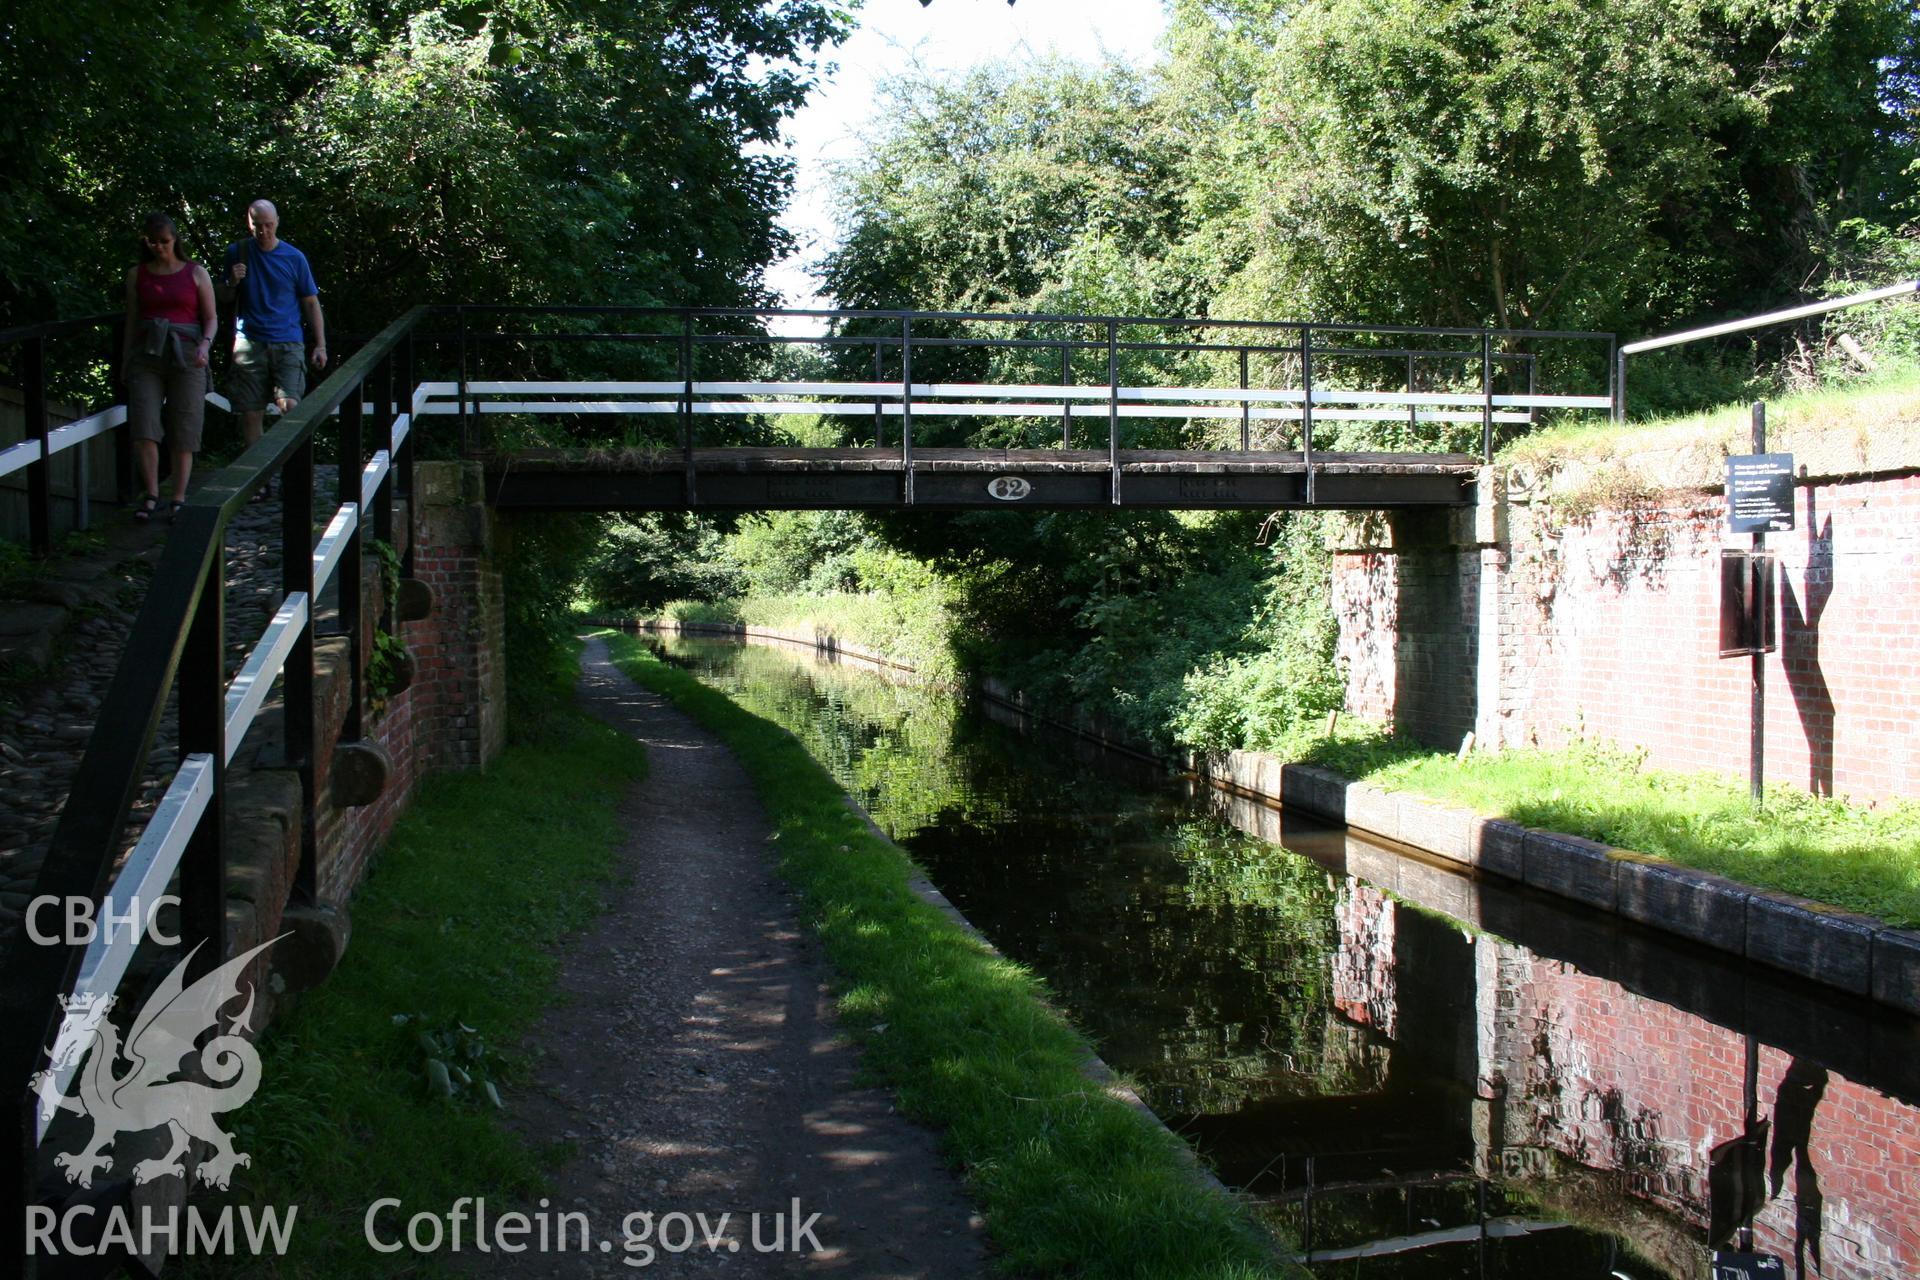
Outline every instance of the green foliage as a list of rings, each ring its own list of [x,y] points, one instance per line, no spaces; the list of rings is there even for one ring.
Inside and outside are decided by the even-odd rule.
[[[744,519],[729,542],[729,553],[740,566],[745,591],[754,595],[775,595],[802,591],[833,592],[857,589],[859,581],[855,555],[876,542],[860,516],[844,511],[792,511],[769,513]]]
[[[355,899],[353,945],[329,980],[306,996],[263,1040],[261,1086],[250,1105],[234,1115],[237,1140],[255,1159],[237,1178],[233,1197],[248,1203],[301,1205],[286,1274],[373,1278],[393,1275],[392,1262],[367,1250],[362,1228],[371,1187],[412,1204],[448,1204],[461,1195],[530,1199],[542,1192],[546,1158],[498,1122],[487,1085],[508,1095],[527,1078],[528,1063],[499,1047],[515,1044],[554,1003],[558,942],[594,919],[621,835],[615,808],[646,767],[639,745],[562,703],[539,746],[511,746],[487,772],[431,777],[397,825],[372,877]],[[194,1274],[254,1275],[252,1261],[196,1259]],[[426,1062],[441,1061],[454,1097],[479,1104],[450,1106]]]
[[[372,650],[367,656],[365,674],[366,694],[370,710],[376,717],[383,711],[387,702],[398,692],[407,673],[408,653],[401,639],[387,629],[385,623],[391,616],[401,580],[401,561],[397,549],[385,540],[373,539],[370,545],[381,574],[384,608],[374,627]]]
[[[1087,237],[1122,246],[1141,263],[1152,260],[1151,246],[1166,242],[1179,206],[1175,140],[1155,128],[1145,83],[1120,66],[1092,68],[1052,61],[1030,70],[987,67],[952,81],[904,78],[891,83],[882,123],[863,160],[845,179],[840,195],[846,241],[826,258],[825,283],[842,305],[944,307],[979,311],[1025,303],[1052,280],[1051,265]]]
[[[682,597],[721,599],[737,594],[740,586],[740,571],[722,555],[722,534],[711,521],[686,512],[614,515],[606,521],[582,569],[581,586],[598,607],[637,614],[654,612],[663,602]]]
[[[449,1102],[483,1103],[502,1110],[505,1105],[496,1080],[506,1066],[506,1058],[476,1029],[447,1014],[435,1017],[422,1013],[394,1015],[393,1025],[410,1034],[411,1041],[421,1054],[422,1077],[430,1096]]]
[[[496,516],[496,562],[502,575],[504,606],[503,628],[508,672],[508,724],[537,723],[548,715],[557,679],[572,649],[575,626],[572,610],[588,555],[599,542],[605,521],[597,516],[543,512],[536,516]]]
[[[1162,733],[1187,746],[1211,750],[1241,748],[1286,753],[1344,700],[1344,683],[1334,661],[1338,630],[1330,603],[1331,559],[1325,547],[1322,519],[1298,513],[1276,518],[1265,601],[1236,648],[1219,653],[1189,671],[1183,681],[1181,702]]]
[[[9,323],[114,306],[140,214],[156,207],[178,215],[187,253],[205,261],[243,233],[246,201],[265,195],[280,206],[285,234],[312,257],[337,330],[375,330],[409,302],[451,300],[735,304],[763,299],[760,271],[786,247],[773,219],[790,183],[790,162],[765,148],[811,86],[818,52],[844,36],[848,13],[833,0],[762,5],[752,0],[475,0],[455,6],[352,0],[184,0],[149,22],[106,0],[14,6],[0,26],[0,307]]]
[[[735,624],[742,622],[737,600],[715,602],[692,600],[675,600],[666,602],[655,612],[655,616],[666,621]]]

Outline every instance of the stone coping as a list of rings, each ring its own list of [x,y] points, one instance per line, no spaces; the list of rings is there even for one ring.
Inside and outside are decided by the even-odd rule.
[[[1389,791],[1316,766],[1288,763],[1266,754],[1237,751],[1196,760],[1196,768],[1211,781],[1397,842],[1469,871],[1514,881],[1746,959],[1920,1015],[1920,932],[1892,927],[1879,920],[1570,835],[1530,828],[1407,792]]]

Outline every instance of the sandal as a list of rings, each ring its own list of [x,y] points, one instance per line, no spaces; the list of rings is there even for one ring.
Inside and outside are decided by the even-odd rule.
[[[169,523],[175,523],[186,504],[181,500],[174,500],[169,503],[168,516]]]
[[[149,493],[142,495],[132,515],[134,521],[142,523],[149,523],[158,505],[159,499],[157,494]]]

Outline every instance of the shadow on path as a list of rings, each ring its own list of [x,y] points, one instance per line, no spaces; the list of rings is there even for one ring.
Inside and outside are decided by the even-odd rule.
[[[767,850],[770,829],[745,774],[721,744],[658,697],[631,684],[594,640],[586,652],[579,693],[587,710],[647,745],[650,773],[623,806],[628,837],[604,916],[564,957],[563,1001],[533,1034],[540,1060],[535,1095],[512,1103],[516,1125],[534,1142],[572,1144],[547,1213],[583,1212],[594,1234],[589,1250],[562,1253],[462,1254],[465,1272],[490,1276],[633,1275],[644,1261],[646,1274],[958,1279],[987,1272],[985,1234],[929,1132],[895,1114],[887,1093],[856,1086],[857,1052],[834,1028],[825,961],[801,927]],[[691,1248],[671,1253],[684,1239],[682,1220],[691,1223]],[[794,1230],[817,1213],[809,1238]],[[703,1240],[699,1213],[718,1245]]]

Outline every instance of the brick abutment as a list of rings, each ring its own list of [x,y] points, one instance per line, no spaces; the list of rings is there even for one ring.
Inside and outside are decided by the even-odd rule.
[[[1593,738],[1641,751],[1655,767],[1745,775],[1749,732],[1749,661],[1719,657],[1721,549],[1749,546],[1748,536],[1728,534],[1719,493],[1681,488],[1613,506],[1571,505],[1544,480],[1521,489],[1490,469],[1480,488],[1493,491],[1480,520],[1410,512],[1350,520],[1335,537],[1333,589],[1349,710],[1439,748],[1456,748],[1469,730],[1482,747],[1557,746]],[[1920,644],[1920,474],[1806,477],[1795,487],[1796,529],[1767,539],[1779,562],[1779,648],[1766,657],[1766,775],[1813,792],[1871,802],[1920,794]]]

